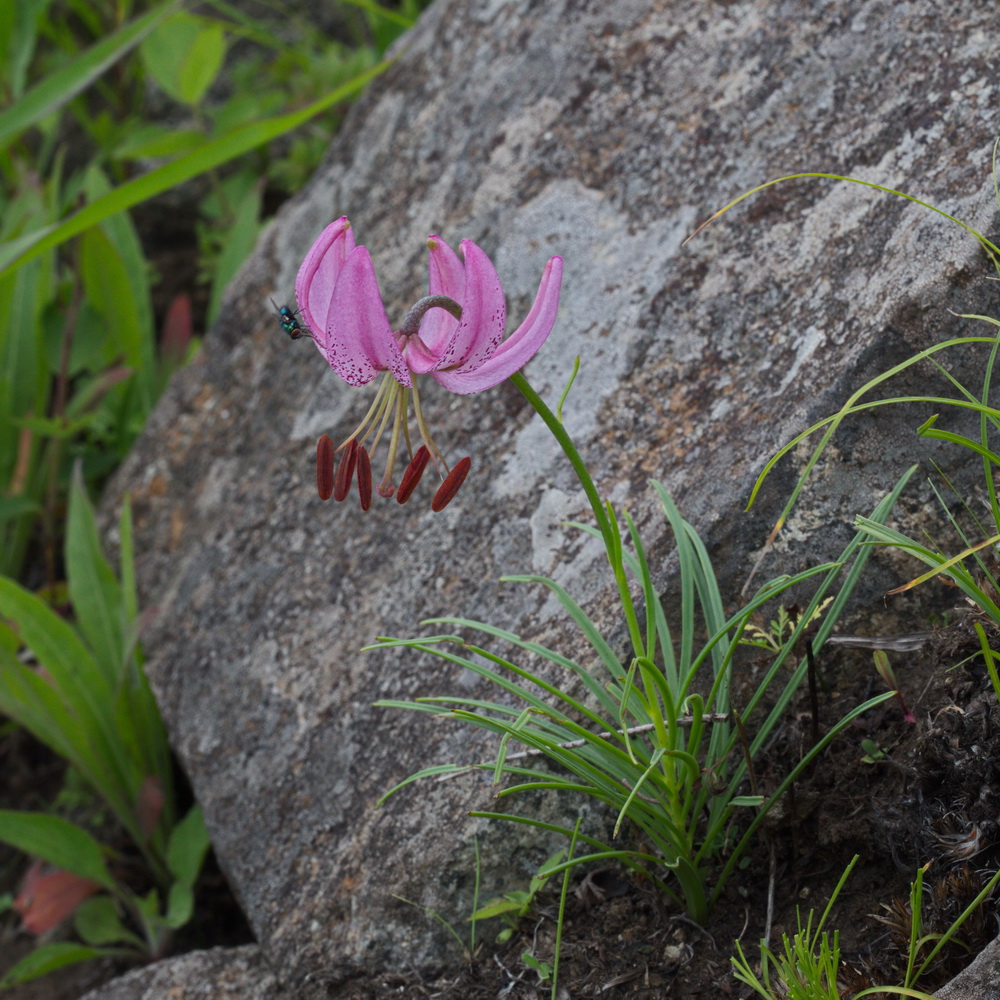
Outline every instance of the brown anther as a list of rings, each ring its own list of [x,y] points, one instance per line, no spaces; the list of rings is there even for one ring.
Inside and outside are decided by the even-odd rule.
[[[352,438],[346,445],[338,467],[333,494],[334,500],[343,501],[349,493],[357,459],[358,445],[356,439]]]
[[[372,497],[372,479],[370,459],[367,450],[362,446],[357,446],[357,475],[361,510],[366,511],[370,508]]]
[[[429,451],[425,445],[421,445],[406,468],[396,495],[397,501],[401,504],[405,503],[410,497],[418,484],[424,472],[430,457]]]
[[[471,457],[465,457],[458,462],[447,475],[432,500],[432,511],[439,512],[454,498],[469,472],[471,467]]]
[[[334,449],[332,439],[324,433],[317,442],[317,487],[320,499],[324,501],[328,500],[333,493],[334,483]]]

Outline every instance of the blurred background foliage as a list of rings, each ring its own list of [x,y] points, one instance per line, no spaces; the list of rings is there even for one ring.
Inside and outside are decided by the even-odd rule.
[[[306,181],[320,161],[348,103],[383,68],[386,49],[415,19],[428,0],[408,0],[380,6],[369,0],[314,5],[261,0],[199,3],[91,0],[16,0],[0,23],[0,506],[0,573],[36,587],[56,585],[62,575],[61,554],[69,473],[77,460],[92,494],[129,451],[172,371],[190,357],[218,313],[224,288],[252,250],[264,222]]]
[[[7,0],[0,18],[0,713],[0,935],[42,935],[74,913],[76,940],[47,942],[0,971],[0,987],[101,955],[148,959],[166,953],[177,930],[191,920],[208,835],[171,756],[156,704],[142,673],[141,613],[135,588],[129,506],[119,520],[119,567],[105,560],[91,503],[141,431],[172,372],[192,358],[219,312],[224,289],[251,252],[265,223],[313,174],[351,100],[389,64],[385,53],[430,0],[331,0],[323,4],[256,0]]]

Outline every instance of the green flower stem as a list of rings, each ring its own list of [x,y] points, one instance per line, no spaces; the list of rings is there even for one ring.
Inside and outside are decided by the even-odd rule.
[[[572,466],[588,498],[604,542],[606,553],[615,578],[633,647],[633,656],[644,659],[646,650],[636,617],[623,562],[621,533],[611,507],[602,501],[590,474],[574,443],[562,423],[530,385],[519,371],[509,378],[550,429]],[[663,708],[654,685],[650,687],[645,671],[641,671],[644,699],[662,748],[672,750],[669,735],[664,725]],[[664,757],[662,768],[665,780],[674,784],[673,763]]]
[[[602,502],[588,470],[574,444],[561,422],[529,384],[521,372],[516,372],[509,378],[550,429],[569,460],[586,494],[605,543],[606,549],[609,553],[614,545],[612,530]]]

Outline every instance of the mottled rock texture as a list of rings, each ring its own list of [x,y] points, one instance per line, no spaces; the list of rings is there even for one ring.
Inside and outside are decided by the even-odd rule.
[[[577,654],[584,646],[545,592],[496,582],[501,573],[536,572],[556,576],[620,642],[599,551],[559,523],[588,513],[582,494],[554,443],[511,385],[461,399],[427,387],[423,403],[448,456],[473,455],[473,471],[456,503],[434,516],[426,490],[407,506],[320,503],[312,481],[316,436],[346,436],[370,398],[341,384],[306,340],[291,344],[279,331],[267,297],[289,301],[298,261],[324,224],[345,213],[373,255],[391,320],[425,292],[425,235],[475,239],[494,259],[506,288],[511,329],[528,308],[546,258],[565,256],[564,296],[558,326],[526,374],[554,403],[578,353],[584,362],[564,415],[603,491],[636,517],[669,600],[671,545],[647,482],[659,477],[707,540],[734,595],[787,494],[795,468],[779,470],[752,516],[740,513],[762,461],[806,424],[833,411],[866,378],[943,337],[987,332],[956,312],[996,313],[996,286],[975,240],[921,207],[853,185],[810,179],[770,188],[682,247],[697,224],[737,194],[770,178],[806,170],[846,173],[914,193],[988,232],[993,223],[988,153],[996,125],[995,7],[980,2],[615,0],[437,0],[406,40],[398,60],[354,107],[314,181],[283,211],[232,289],[223,319],[207,338],[201,360],[177,377],[116,485],[133,493],[140,545],[139,578],[146,601],[160,610],[148,637],[151,679],[228,873],[265,952],[284,983],[333,982],[357,968],[429,960],[442,941],[433,920],[392,898],[396,892],[460,921],[471,903],[472,832],[482,833],[485,891],[522,882],[550,848],[523,830],[474,824],[466,812],[494,804],[483,778],[411,787],[378,811],[374,801],[396,781],[431,762],[479,760],[491,748],[465,730],[371,705],[378,698],[476,691],[468,678],[416,656],[358,653],[376,635],[416,635],[421,618],[448,613],[482,618]],[[927,411],[883,410],[846,426],[767,567],[781,573],[839,553],[855,513],[867,513],[908,464],[928,453],[913,433]],[[926,367],[900,380],[893,394],[944,389]],[[974,384],[983,356],[958,358],[957,371]],[[542,803],[548,815],[572,817],[576,804]]]
[[[937,1000],[1000,1000],[1000,942],[994,941],[981,952],[969,967],[936,993]]]
[[[190,953],[135,970],[86,995],[82,1000],[283,1000],[287,995],[282,991],[257,947],[252,945],[238,948],[220,948]]]

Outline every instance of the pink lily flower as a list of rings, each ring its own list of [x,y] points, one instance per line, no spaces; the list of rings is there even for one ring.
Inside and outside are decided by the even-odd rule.
[[[493,387],[517,371],[534,356],[551,331],[557,314],[563,259],[554,256],[545,264],[537,296],[523,323],[504,340],[506,312],[503,289],[490,259],[473,241],[461,241],[461,259],[440,236],[428,236],[430,273],[429,292],[406,313],[398,330],[388,322],[369,252],[356,244],[348,219],[342,218],[328,225],[308,252],[298,272],[295,288],[298,309],[316,346],[336,373],[351,386],[362,386],[384,373],[374,401],[358,428],[335,449],[325,434],[317,449],[317,483],[321,497],[346,498],[356,469],[362,505],[367,510],[371,495],[370,455],[391,423],[385,472],[376,489],[379,495],[407,502],[429,461],[433,461],[443,479],[431,507],[437,512],[454,497],[472,464],[466,457],[450,469],[432,438],[421,409],[416,376],[428,375],[449,391],[466,395]],[[397,489],[393,476],[397,455],[404,440],[411,458]],[[409,397],[422,444],[414,453],[409,436]],[[333,461],[335,452],[343,452],[335,475]]]

